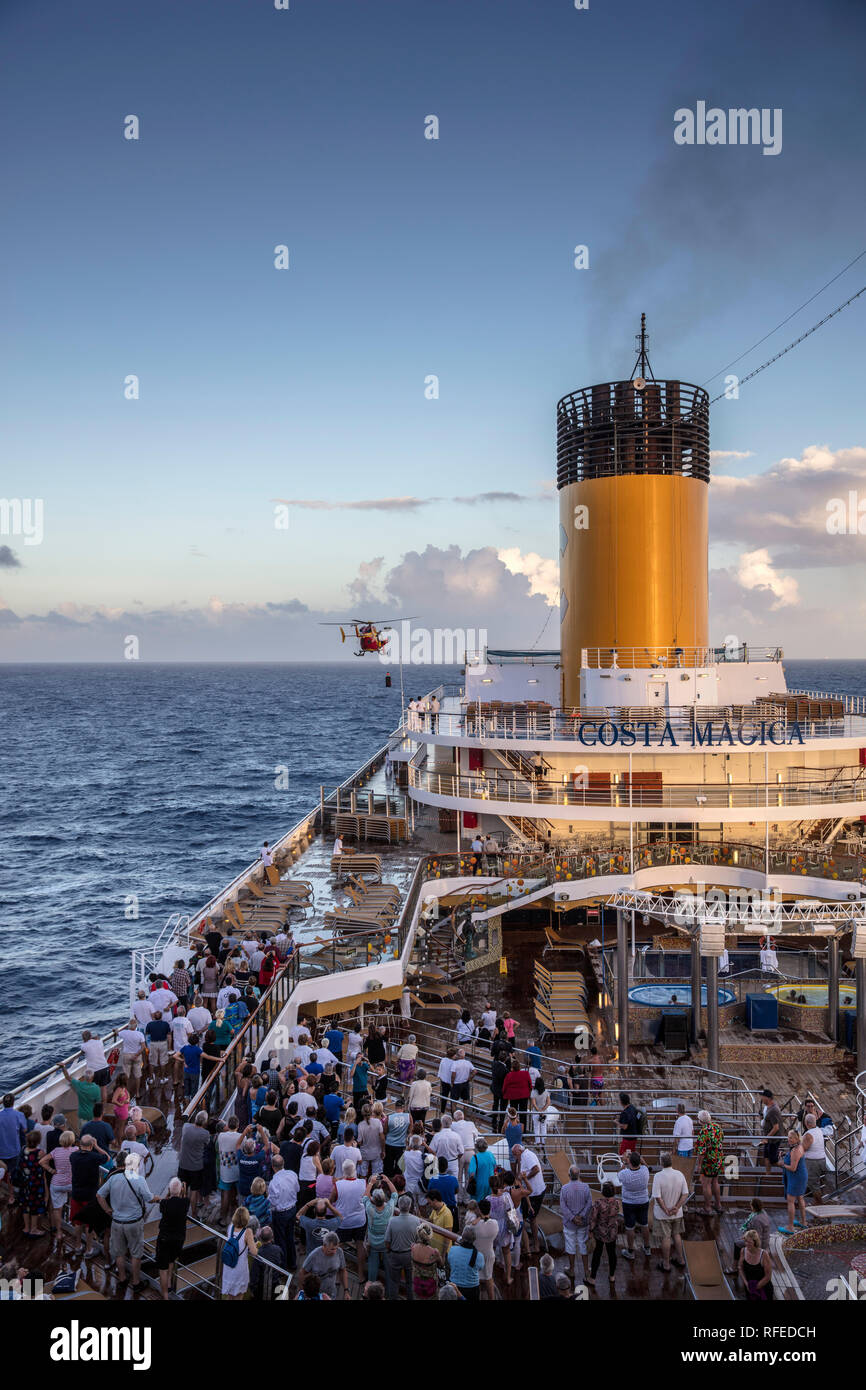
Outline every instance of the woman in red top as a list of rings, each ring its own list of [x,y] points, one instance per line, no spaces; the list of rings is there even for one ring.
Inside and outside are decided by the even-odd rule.
[[[277,963],[276,958],[272,950],[269,950],[262,961],[259,971],[258,980],[259,988],[263,991],[270,986],[276,973],[277,967]]]
[[[528,1070],[522,1069],[517,1059],[512,1059],[511,1069],[505,1076],[502,1086],[502,1095],[504,1100],[517,1108],[521,1119],[525,1124],[528,1113],[528,1103],[532,1088],[532,1081]]]

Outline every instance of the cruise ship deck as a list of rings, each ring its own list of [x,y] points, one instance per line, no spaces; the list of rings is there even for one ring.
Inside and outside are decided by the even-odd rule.
[[[459,1106],[489,1144],[503,1186],[517,1181],[502,1130],[501,1064],[512,1049],[537,1098],[524,1130],[545,1189],[518,1203],[525,1219],[507,1280],[506,1229],[487,1293],[500,1299],[538,1299],[542,1255],[575,1278],[574,1298],[733,1302],[744,1296],[733,1246],[756,1201],[767,1212],[774,1297],[785,1302],[856,1296],[866,1245],[866,713],[860,698],[788,689],[782,649],[732,638],[709,642],[708,565],[709,400],[701,387],[651,376],[642,325],[639,375],[574,391],[557,404],[557,482],[560,523],[560,646],[555,650],[491,648],[467,654],[461,681],[410,701],[393,736],[338,788],[324,788],[306,816],[196,912],[175,912],[156,941],[132,953],[130,1005],[182,961],[200,970],[205,941],[235,965],[253,932],[268,946],[287,922],[294,940],[271,984],[192,1097],[146,1073],[152,1190],[161,1194],[176,1171],[181,1131],[203,1111],[213,1134],[246,1107],[239,1068],[276,1060],[288,1088],[302,1030],[381,1026],[386,1037],[385,1114],[408,1096],[397,1052],[415,1035],[418,1067],[443,1080],[420,1122],[425,1143],[452,1102],[440,1067],[461,1032],[475,1070]],[[597,1198],[603,1183],[619,1192],[625,1140],[634,1139],[651,1176],[671,1151],[686,1185],[684,1266],[664,1270],[656,1252],[621,1258],[613,1280],[590,1284],[567,1257],[559,1195],[572,1170]],[[188,1301],[220,1297],[225,1224],[210,1193],[189,1227],[170,1296]],[[4,1222],[5,1253],[37,1266],[48,1279],[71,1262],[70,1231],[25,1242],[14,1205]],[[77,1131],[77,1099],[60,1067],[19,1086],[13,1103],[59,1110]],[[73,1298],[132,1297],[97,1258]],[[273,1265],[251,1283],[265,1297],[294,1298],[299,1277]],[[148,1225],[141,1298],[157,1297],[153,1224]],[[769,1090],[780,1112],[781,1160],[763,1130]],[[352,1297],[363,1289],[362,1252],[345,1243]],[[644,1116],[634,1136],[620,1129],[623,1092]],[[790,1140],[791,1161],[808,1180],[808,1209],[783,1168]],[[673,1132],[680,1105],[694,1124],[693,1154]],[[84,1065],[70,1038],[66,1070],[78,1077]],[[482,1013],[501,1019],[492,1036],[477,1033]],[[464,1184],[457,1214],[464,1229],[472,1197]],[[423,1190],[414,1194],[418,1216],[430,1216]],[[456,1232],[435,1231],[446,1252]],[[386,1294],[402,1295],[388,1269]]]
[[[476,865],[470,851],[459,857],[429,808],[419,808],[412,840],[356,847],[380,857],[382,882],[396,885],[407,921],[427,911],[428,928],[422,938],[399,927],[386,948],[379,930],[364,933],[370,964],[361,973],[380,974],[401,952],[403,976],[384,1007],[379,979],[363,981],[359,1000],[356,956],[340,957],[345,936],[324,924],[330,911],[349,900],[340,886],[353,855],[335,872],[331,826],[325,837],[303,825],[298,848],[278,847],[277,853],[291,861],[287,879],[311,885],[309,905],[290,914],[300,949],[234,1043],[230,1058],[194,1101],[185,1101],[177,1087],[148,1081],[141,1099],[154,1126],[149,1186],[160,1195],[176,1171],[180,1131],[202,1103],[215,1118],[232,1110],[234,1066],[245,1056],[263,1057],[293,990],[305,983],[311,998],[291,1015],[308,1017],[312,1028],[359,1017],[380,1022],[389,1035],[392,1057],[387,1108],[406,1090],[398,1082],[392,1056],[411,1030],[419,1041],[419,1061],[433,1076],[453,1039],[456,1016],[465,1006],[476,1020],[489,1003],[501,1017],[514,1019],[518,1048],[539,1037],[540,1024],[529,982],[537,968],[571,968],[586,984],[586,1018],[605,1084],[600,1104],[564,1104],[553,1088],[563,1068],[586,1057],[567,1036],[543,1036],[543,1070],[557,1114],[536,1146],[548,1184],[539,1237],[562,1271],[566,1266],[556,1194],[570,1161],[597,1191],[599,1164],[616,1169],[618,1090],[625,1089],[650,1117],[640,1148],[652,1171],[670,1142],[674,1099],[683,1099],[692,1114],[706,1107],[722,1125],[737,1171],[723,1186],[722,1215],[702,1213],[698,1186],[686,1210],[686,1240],[715,1244],[724,1270],[735,1267],[734,1244],[753,1197],[759,1197],[777,1227],[785,1222],[781,1174],[766,1174],[758,1159],[761,1088],[772,1088],[789,1124],[812,1097],[836,1121],[840,1172],[829,1174],[814,1202],[825,1204],[827,1217],[815,1216],[812,1231],[836,1233],[827,1261],[840,1260],[839,1222],[850,1227],[852,1248],[861,1249],[860,1207],[866,1212],[866,1178],[860,1147],[864,1095],[853,1052],[831,1040],[816,1022],[812,1031],[784,1026],[755,1035],[733,1016],[721,1030],[720,1046],[741,1051],[709,1070],[705,1029],[677,1055],[653,1041],[633,1041],[627,1062],[622,1061],[613,999],[616,995],[616,907],[599,905],[568,914],[543,899],[523,904],[527,884],[550,874],[555,885],[576,869],[575,852],[506,850]],[[61,1269],[80,1268],[85,1298],[158,1298],[158,1284],[152,1260],[155,1226],[149,1232],[151,1258],[144,1261],[145,1293],[133,1294],[118,1285],[103,1256],[79,1263],[73,1252],[74,1229],[65,1224],[62,1242],[25,1241],[11,1216],[4,1223],[5,1257],[24,1261],[50,1281]],[[218,1297],[222,1237],[217,1193],[189,1223],[188,1252],[178,1266],[172,1297],[197,1300]],[[655,1258],[639,1257],[632,1263],[620,1259],[615,1281],[600,1280],[586,1293],[591,1299],[692,1298],[695,1292],[684,1272],[662,1273]],[[762,976],[757,963],[721,984],[730,993],[761,993],[816,969],[817,952],[799,950],[802,941],[776,941],[778,972]],[[686,986],[667,940],[668,968],[658,969],[659,926],[640,922],[628,973],[632,990],[647,979],[662,980],[673,990]],[[465,1111],[494,1145],[502,1143],[490,1088],[490,1052],[476,1042],[470,1050],[478,1072]],[[381,810],[384,797],[398,796],[377,765],[326,801],[326,819],[332,821],[352,802]],[[776,1297],[799,1302],[806,1295],[796,1275],[797,1257],[777,1234],[772,1249]],[[497,1267],[495,1291],[501,1299],[530,1299],[536,1290],[538,1252],[527,1253],[510,1286]],[[46,1094],[74,1124],[75,1100],[56,1073],[21,1088],[16,1103]],[[482,913],[509,904],[496,918],[495,940],[468,941],[454,930],[464,902],[483,930]],[[831,852],[825,871],[855,882],[863,866],[857,855]],[[207,919],[229,929],[223,912],[233,896],[243,904],[250,898],[236,887],[210,904]],[[266,1270],[265,1297],[289,1286],[289,1275]],[[322,1002],[324,980],[353,992]],[[350,1295],[360,1297],[362,1283],[350,1260]],[[430,912],[432,893],[419,893],[421,883],[437,888],[436,917]],[[404,1017],[403,983],[409,985],[411,1017]],[[672,860],[687,852],[676,843],[667,852]],[[153,963],[153,953],[137,963],[140,972]],[[725,1287],[736,1297],[736,1280],[728,1276]],[[466,876],[469,865],[488,872]]]

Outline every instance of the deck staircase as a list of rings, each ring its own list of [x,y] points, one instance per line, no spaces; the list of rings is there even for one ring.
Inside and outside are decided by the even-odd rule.
[[[553,832],[553,822],[543,817],[501,816],[502,822],[522,843],[532,845],[547,844],[549,837],[549,832]]]
[[[801,820],[792,824],[791,831],[804,840],[812,842],[815,846],[829,849],[849,821],[848,817],[834,818],[821,817]],[[840,766],[829,780],[828,787],[832,787],[848,769]],[[861,783],[866,775],[866,767],[862,767],[853,781],[853,786]]]
[[[507,749],[492,749],[493,756],[504,766],[517,773],[528,781],[534,781],[538,769],[535,759],[512,749]],[[540,762],[542,772],[546,775],[551,769],[552,765],[542,756]]]

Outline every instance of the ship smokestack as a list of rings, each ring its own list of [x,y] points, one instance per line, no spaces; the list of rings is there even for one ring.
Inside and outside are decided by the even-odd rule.
[[[584,649],[618,651],[618,666],[652,666],[652,648],[694,648],[708,645],[708,580],[709,399],[704,389],[678,380],[655,380],[649,361],[645,318],[642,314],[637,357],[631,379],[585,387],[560,399],[557,406],[557,485],[560,496],[561,639],[564,707],[580,704],[580,671]],[[600,656],[600,665],[613,665],[613,657]],[[645,703],[636,689],[634,705]]]

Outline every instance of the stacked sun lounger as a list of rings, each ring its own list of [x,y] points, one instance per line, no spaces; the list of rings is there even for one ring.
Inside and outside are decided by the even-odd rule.
[[[534,964],[535,998],[535,1015],[541,1034],[561,1035],[574,1033],[577,1028],[583,1026],[589,1028],[589,1020],[586,1005],[586,980],[580,972],[562,972],[550,971],[537,960]]]
[[[331,871],[340,878],[344,878],[348,875],[359,876],[364,875],[377,880],[381,880],[382,874],[382,866],[381,857],[376,854],[346,851],[342,854],[333,856],[331,860]]]
[[[392,884],[383,883],[373,886],[367,885],[362,879],[352,876],[346,887],[349,905],[343,908],[336,908],[325,914],[324,921],[326,928],[339,931],[355,931],[367,928],[390,928],[395,924],[400,911],[401,901],[399,888]]]

